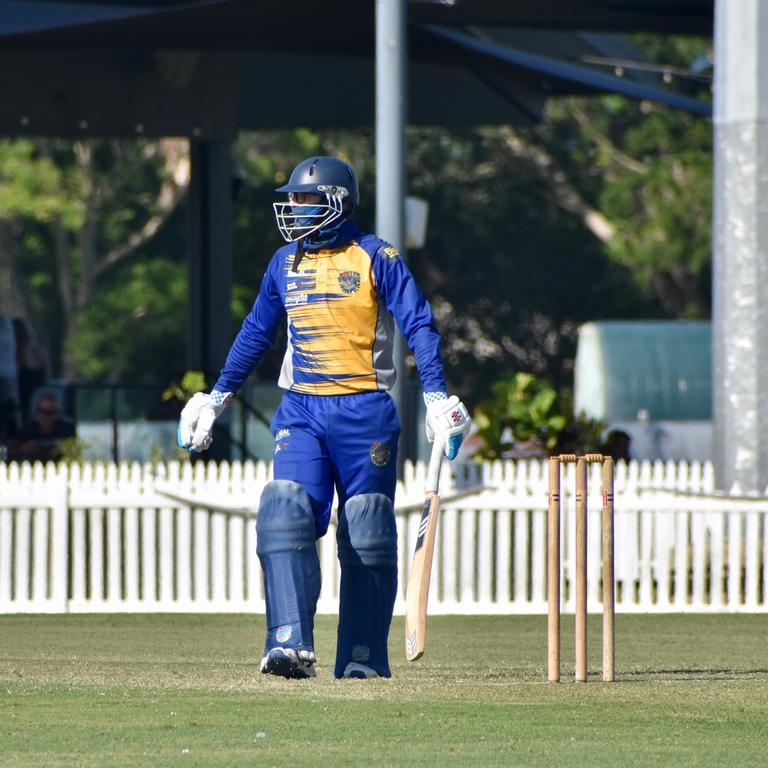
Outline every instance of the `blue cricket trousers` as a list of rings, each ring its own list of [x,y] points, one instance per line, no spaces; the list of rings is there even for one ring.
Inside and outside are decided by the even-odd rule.
[[[394,400],[387,392],[376,391],[336,396],[306,395],[287,391],[271,423],[274,440],[274,478],[294,481],[302,486],[312,501],[317,537],[324,535],[328,528],[335,486],[341,508],[351,496],[369,493],[382,493],[394,503],[396,483],[397,453],[400,424]]]

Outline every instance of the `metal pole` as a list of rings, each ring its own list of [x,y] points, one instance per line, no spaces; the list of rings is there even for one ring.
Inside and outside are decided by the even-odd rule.
[[[203,370],[209,387],[213,387],[234,335],[230,304],[232,284],[232,235],[233,221],[232,198],[232,169],[231,146],[228,140],[196,139],[190,142],[191,175],[189,200],[190,212],[189,225],[188,348],[187,363],[190,369]],[[210,459],[231,459],[230,412],[227,408],[217,421],[215,428],[216,439],[206,456]]]
[[[768,483],[768,409],[765,404],[768,393],[768,248],[768,80],[764,75],[768,66],[768,4],[762,0],[715,0],[715,32],[713,242],[713,392],[714,454],[717,488],[733,493],[764,492]]]
[[[405,257],[405,174],[406,76],[406,0],[376,0],[376,233],[388,241]],[[400,333],[396,332],[394,363],[398,376],[392,393],[403,421],[404,430],[409,429],[410,419],[406,419],[404,377],[405,343]],[[401,446],[408,445],[407,435],[403,435]],[[400,451],[402,465],[404,451]]]
[[[189,368],[204,371],[210,386],[214,383],[234,336],[230,308],[232,273],[232,166],[230,141],[221,140],[197,140],[190,141],[191,174],[189,202],[190,210],[189,225],[188,350],[187,363]]]

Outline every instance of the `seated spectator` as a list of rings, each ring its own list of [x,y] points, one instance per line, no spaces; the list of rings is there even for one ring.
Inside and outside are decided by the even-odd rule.
[[[603,454],[611,456],[616,460],[622,460],[628,462],[631,457],[631,436],[626,432],[619,429],[612,429],[607,435],[602,451]]]
[[[33,393],[37,387],[44,385],[47,379],[47,366],[45,352],[36,340],[30,325],[25,319],[18,317],[12,319],[12,324],[16,346],[16,364],[18,380],[18,387],[21,410],[24,420],[29,418]]]
[[[62,417],[57,396],[50,394],[43,394],[37,400],[34,410],[34,420],[22,426],[15,438],[8,444],[8,459],[16,461],[47,461],[61,458],[61,440],[75,436],[75,428],[71,420]]]
[[[17,433],[21,420],[20,416],[17,379],[15,341],[11,322],[0,310],[0,458],[5,458],[7,444]]]
[[[16,401],[11,383],[8,379],[0,379],[0,444],[5,445],[10,441],[19,430],[19,424],[21,420],[19,417],[19,405]]]

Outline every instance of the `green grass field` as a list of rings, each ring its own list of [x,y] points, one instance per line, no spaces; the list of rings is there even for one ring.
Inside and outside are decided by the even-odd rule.
[[[0,616],[0,766],[322,766],[437,766],[441,768],[485,766],[765,766],[768,762],[768,616],[617,616],[617,683],[599,683],[599,616],[590,617],[590,684],[572,683],[572,618],[563,617],[563,683],[546,684],[546,617],[431,617],[427,652],[420,662],[408,665],[402,652],[402,619],[395,620],[391,637],[392,680],[336,681],[331,677],[336,617],[319,617],[317,634],[318,678],[302,682],[262,676],[258,670],[264,617],[223,615],[93,616]]]

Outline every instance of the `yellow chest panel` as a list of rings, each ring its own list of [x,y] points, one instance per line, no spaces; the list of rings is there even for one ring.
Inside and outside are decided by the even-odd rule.
[[[314,393],[333,394],[376,389],[376,382],[372,353],[379,310],[370,257],[363,249],[353,243],[343,250],[305,254],[296,273],[291,270],[292,257],[287,265],[284,302],[289,321],[289,334],[295,390]]]

